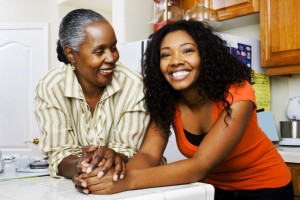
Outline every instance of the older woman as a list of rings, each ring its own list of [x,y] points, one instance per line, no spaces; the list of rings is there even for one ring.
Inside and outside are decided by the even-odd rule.
[[[42,135],[40,145],[41,151],[48,156],[50,174],[54,177],[64,176],[78,181],[82,169],[79,167],[83,160],[91,165],[83,171],[91,172],[94,163],[101,167],[99,174],[101,176],[114,165],[115,169],[114,179],[123,178],[125,171],[125,164],[130,157],[137,153],[142,141],[150,119],[144,108],[143,85],[141,75],[117,63],[119,55],[116,45],[117,41],[113,28],[103,16],[91,10],[83,9],[78,9],[70,12],[62,19],[59,29],[59,39],[57,43],[58,60],[65,64],[61,68],[52,70],[42,78],[36,89],[35,104],[36,108],[35,113]]]

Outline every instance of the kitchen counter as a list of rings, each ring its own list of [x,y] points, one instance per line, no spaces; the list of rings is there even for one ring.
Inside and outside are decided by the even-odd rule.
[[[16,169],[16,162],[14,161],[10,161],[12,162],[5,162],[5,164],[4,169],[2,173],[0,173],[0,181],[4,180],[8,180],[16,178],[34,177],[39,176],[44,176],[49,175],[49,173],[48,169],[31,169],[28,167],[24,168],[20,168],[20,166],[18,172]]]
[[[281,155],[285,162],[290,163],[300,163],[300,147],[288,147],[278,146],[277,149],[280,155]]]
[[[6,180],[7,181],[0,181],[0,200],[36,200],[40,199],[47,200],[118,200],[177,200],[181,199],[196,200],[214,200],[214,189],[212,185],[197,182],[197,183],[188,184],[173,186],[152,188],[128,191],[111,195],[88,195],[80,193],[74,188],[74,185],[71,180],[62,178],[60,179],[52,178],[49,176],[44,176],[42,177],[26,178]]]
[[[196,183],[173,186],[152,188],[128,191],[111,195],[87,195],[77,192],[71,180],[62,178],[63,179],[58,179],[52,178],[46,174],[32,173],[16,173],[19,174],[12,179],[0,179],[0,200],[34,200],[38,199],[49,200],[93,200],[142,200],[177,200],[181,199],[196,200],[214,200],[214,189],[212,185],[201,183]],[[277,149],[279,153],[287,163],[300,163],[300,147],[288,147],[278,146]],[[5,166],[6,172],[9,172],[7,167],[11,164]]]

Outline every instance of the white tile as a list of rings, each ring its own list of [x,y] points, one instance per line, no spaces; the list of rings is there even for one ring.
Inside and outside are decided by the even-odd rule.
[[[193,200],[206,199],[206,194],[207,192],[205,188],[203,187],[192,187],[188,188],[184,188],[173,190],[164,191],[163,193],[166,200],[180,200],[184,199]],[[198,189],[195,189],[196,188]]]
[[[45,194],[42,198],[42,200],[98,200],[91,195],[88,195],[77,192],[72,191],[72,192],[54,193]],[[102,199],[100,200],[105,200],[103,199]]]
[[[42,180],[41,179],[41,184],[45,185],[49,185],[47,186],[57,188],[62,188],[69,191],[76,191],[75,187],[72,181],[68,179],[62,178],[53,178],[49,177],[48,179]]]
[[[0,196],[0,200],[14,200],[14,199],[1,195]]]
[[[149,195],[154,193],[152,191],[144,190],[130,190],[132,191],[127,191],[119,193],[108,195],[90,195],[97,199],[104,200],[117,200],[121,199],[123,200],[123,198],[127,199],[135,197],[141,195]],[[144,198],[139,198],[142,199]]]
[[[60,179],[53,178],[49,177],[41,177],[20,179],[16,179],[8,181],[4,181],[0,182],[0,200],[71,200],[140,200],[181,200],[186,199],[190,200],[202,198],[204,200],[213,199],[214,194],[212,185],[209,191],[209,184],[197,183],[165,187],[150,188],[146,189],[134,190],[119,193],[110,195],[94,195],[90,194],[88,195],[80,193],[76,190],[71,180],[62,178]]]
[[[291,151],[291,150],[287,148],[285,149],[279,149],[278,151],[279,153],[282,157],[285,162],[294,163],[300,163],[300,152],[298,151]]]
[[[15,199],[29,200],[33,200],[44,199],[44,196],[53,195],[55,196],[55,194],[65,192],[63,191],[68,191],[68,190],[57,188],[50,187],[46,185],[43,185],[38,182],[35,182],[31,180],[27,180],[26,179],[22,180],[16,181],[11,181],[3,182],[6,184],[1,184],[0,190],[0,194],[2,194],[8,197]]]
[[[166,200],[164,195],[161,193],[150,193],[152,194],[147,194],[135,196],[125,197],[127,198],[122,198],[122,200]]]

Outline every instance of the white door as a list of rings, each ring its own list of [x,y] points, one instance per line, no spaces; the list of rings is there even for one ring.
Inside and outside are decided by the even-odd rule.
[[[12,154],[41,155],[37,144],[31,143],[34,139],[40,137],[39,130],[34,114],[34,106],[33,101],[35,93],[35,88],[39,80],[47,70],[48,66],[48,27],[47,23],[29,23],[24,24],[0,24],[0,111],[0,149],[3,153]]]

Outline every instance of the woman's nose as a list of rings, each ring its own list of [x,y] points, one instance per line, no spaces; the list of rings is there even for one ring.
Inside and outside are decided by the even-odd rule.
[[[180,64],[184,64],[184,60],[180,57],[182,56],[176,55],[174,56],[172,56],[170,63],[171,66],[180,65]]]
[[[113,63],[117,61],[119,56],[118,55],[117,53],[111,52],[107,52],[105,56],[105,62]]]

